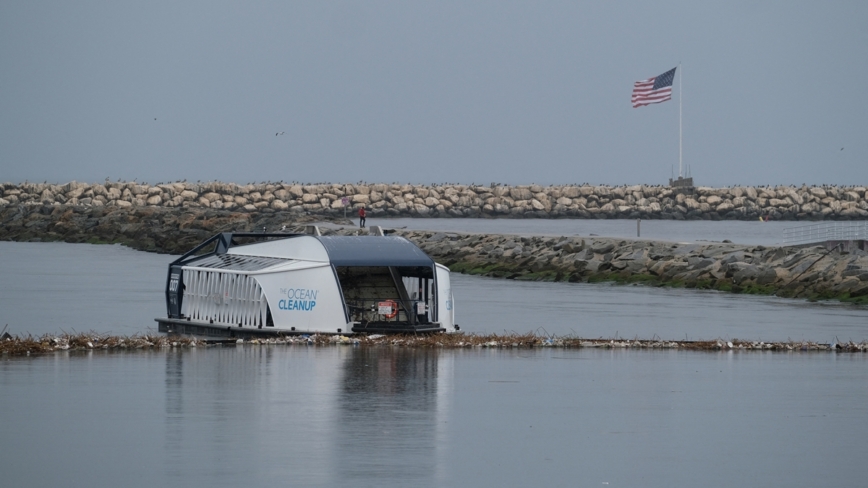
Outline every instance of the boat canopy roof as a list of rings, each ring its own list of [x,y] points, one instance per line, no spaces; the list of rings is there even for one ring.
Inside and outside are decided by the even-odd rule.
[[[316,238],[324,245],[333,266],[384,266],[407,267],[434,267],[434,261],[413,243],[403,237],[393,236],[320,236]]]
[[[320,236],[299,235],[286,238],[251,244],[234,246],[227,250],[228,254],[234,255],[301,260],[305,261],[326,262],[338,267],[345,266],[364,266],[419,267],[432,268],[435,264],[433,260],[413,243],[403,237],[393,236]]]
[[[232,245],[226,252],[226,254],[287,259],[314,262],[329,263],[329,257],[323,245],[313,236],[297,234],[282,238],[248,244]]]

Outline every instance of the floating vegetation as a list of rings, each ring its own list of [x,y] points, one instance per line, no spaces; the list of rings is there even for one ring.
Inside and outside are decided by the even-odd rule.
[[[590,339],[571,336],[559,337],[534,334],[478,334],[464,333],[417,335],[371,335],[351,336],[318,334],[314,335],[299,335],[249,339],[207,339],[184,336],[150,335],[137,335],[126,337],[88,333],[53,335],[49,334],[36,338],[29,336],[14,336],[7,333],[0,337],[0,355],[14,356],[51,353],[61,351],[124,350],[148,350],[170,348],[303,345],[308,346],[362,346],[459,349],[464,348],[524,349],[537,348],[655,349],[702,351],[771,351],[786,352],[809,351],[844,352],[868,352],[868,341],[827,344],[807,341],[770,342],[720,339],[691,341],[687,340],[638,339],[604,338]]]
[[[206,342],[195,338],[158,335],[136,335],[128,337],[104,335],[95,333],[64,334],[58,335],[49,334],[36,338],[30,335],[24,336],[15,336],[5,333],[0,338],[0,354],[17,355],[26,355],[59,351],[80,351],[106,349],[116,350],[125,349],[142,349],[176,347],[195,347]]]

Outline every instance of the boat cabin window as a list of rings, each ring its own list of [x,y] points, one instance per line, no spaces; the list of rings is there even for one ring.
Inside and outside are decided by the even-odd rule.
[[[417,325],[436,322],[435,289],[433,269],[424,267],[386,267],[364,266],[335,267],[348,315],[353,323],[387,323]]]

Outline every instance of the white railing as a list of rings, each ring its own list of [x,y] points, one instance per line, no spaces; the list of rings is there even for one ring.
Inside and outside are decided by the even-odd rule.
[[[258,327],[264,325],[267,307],[267,302],[259,283],[251,276],[235,273],[184,269],[184,290],[181,314],[193,320],[233,326]]]
[[[818,243],[833,240],[868,240],[868,221],[859,221],[857,222],[827,222],[790,228],[784,229],[783,234],[783,241],[785,245],[793,245],[811,243]]]

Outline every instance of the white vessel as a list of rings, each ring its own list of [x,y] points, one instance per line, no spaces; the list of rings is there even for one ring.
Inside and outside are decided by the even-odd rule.
[[[322,236],[315,227],[312,234],[278,234],[224,233],[215,235],[170,264],[166,287],[167,318],[156,318],[161,332],[169,332],[235,336],[324,333],[385,333],[450,332],[459,329],[454,320],[454,308],[449,269],[435,262],[413,243],[403,237],[378,235],[356,236]]]

